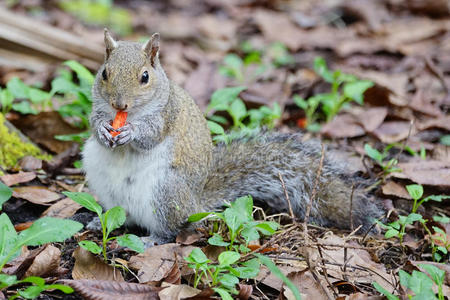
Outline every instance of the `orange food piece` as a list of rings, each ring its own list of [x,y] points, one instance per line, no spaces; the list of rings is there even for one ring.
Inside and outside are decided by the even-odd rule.
[[[123,127],[125,125],[127,117],[127,112],[122,111],[118,111],[113,121],[112,126],[115,130],[116,129]],[[114,137],[118,135],[120,133],[118,132],[110,131],[111,135]]]
[[[15,230],[19,232],[29,228],[33,223],[32,221],[28,221],[30,222],[21,223],[14,225]]]

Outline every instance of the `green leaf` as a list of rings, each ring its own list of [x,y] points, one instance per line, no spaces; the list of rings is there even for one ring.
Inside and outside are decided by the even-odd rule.
[[[203,212],[201,213],[197,213],[192,215],[188,217],[188,222],[197,222],[202,220],[208,216],[212,214],[214,214],[214,212]]]
[[[238,252],[232,251],[224,251],[218,256],[218,260],[221,267],[230,265],[234,263],[240,259],[240,255]]]
[[[230,294],[227,290],[220,288],[213,288],[214,291],[219,294],[222,300],[233,300],[232,296]]]
[[[0,95],[0,103],[2,107],[2,111],[5,112],[9,111],[11,108],[14,100],[14,96],[13,95],[8,89],[3,89],[5,90],[1,90]]]
[[[230,87],[217,90],[212,94],[210,103],[208,106],[207,111],[209,111],[213,109],[217,111],[224,110],[228,109],[228,108],[232,101],[236,99],[241,92],[247,88],[243,86],[238,86],[236,87]]]
[[[216,123],[211,121],[207,121],[207,124],[212,134],[216,134],[220,135],[225,133],[225,132],[222,126]]]
[[[407,185],[406,188],[411,197],[415,200],[416,200],[420,199],[423,195],[423,188],[421,185],[413,184],[411,185]]]
[[[230,231],[234,232],[238,232],[237,231],[240,227],[246,220],[242,218],[242,214],[240,214],[234,210],[230,208],[227,208],[224,212],[225,222],[227,225]]]
[[[43,278],[35,276],[30,276],[26,278],[20,281],[20,282],[25,283],[32,283],[38,286],[43,287],[45,284],[45,280]]]
[[[14,247],[17,239],[17,235],[16,231],[7,214],[3,213],[0,216],[0,265],[9,254]],[[16,257],[20,254],[20,250],[17,250],[10,259],[14,259]]]
[[[54,242],[62,242],[68,238],[72,236],[77,232],[83,228],[82,224],[78,222],[70,220],[47,217],[39,219],[32,224],[29,228],[23,231],[19,234],[18,241],[21,245],[34,246],[42,245],[42,244]]]
[[[423,199],[423,202],[427,202],[431,200],[434,201],[438,202],[442,202],[442,200],[446,199],[450,199],[450,195],[432,195],[430,196],[429,196]]]
[[[374,83],[370,81],[366,80],[358,80],[358,81],[346,83],[343,87],[343,92],[345,96],[357,102],[358,104],[363,105],[363,95],[366,90],[374,86]]]
[[[17,279],[16,275],[14,275],[0,274],[0,289],[2,289],[6,287],[10,286],[17,283]]]
[[[441,216],[433,216],[433,220],[437,222],[439,222],[445,224],[450,223],[450,218],[447,216],[443,215]]]
[[[188,257],[192,259],[192,262],[195,262],[200,264],[210,262],[210,261],[207,257],[203,252],[202,250],[198,248],[194,248],[191,252]]]
[[[120,246],[126,247],[130,249],[139,253],[143,253],[145,250],[144,244],[141,239],[137,236],[132,234],[126,234],[116,238],[117,241]]]
[[[247,221],[253,220],[252,214],[253,212],[253,198],[249,195],[247,196],[240,197],[235,200],[235,201],[231,203],[231,208],[238,212],[240,212],[243,216],[242,220]]]
[[[385,296],[389,300],[398,300],[400,299],[396,296],[392,294],[385,289],[379,284],[377,282],[373,282],[372,284],[376,290]]]
[[[234,121],[234,126],[238,126],[241,120],[247,116],[247,111],[246,107],[244,103],[241,99],[237,98],[231,103],[230,108],[228,111],[232,117]]]
[[[329,70],[327,66],[326,61],[321,57],[316,57],[314,61],[314,71],[326,81],[326,82],[331,83],[334,81],[334,78],[332,74]]]
[[[289,288],[292,292],[296,300],[301,300],[301,296],[299,291],[297,288],[281,271],[272,261],[271,259],[265,256],[258,253],[254,254],[259,259],[261,263],[265,265],[272,273],[283,281],[285,285],[289,287]]]
[[[230,243],[228,242],[223,241],[223,239],[221,235],[215,233],[213,236],[208,239],[208,243],[211,245],[217,246],[221,246],[225,247],[230,245]]]
[[[220,276],[218,281],[224,286],[230,289],[234,289],[235,287],[239,282],[238,276],[237,278],[236,276],[229,274],[226,273]]]
[[[386,239],[387,238],[390,238],[395,237],[399,235],[399,231],[393,228],[392,228],[388,230],[387,230],[385,234]]]
[[[257,268],[251,267],[238,267],[234,268],[235,272],[236,270],[238,274],[237,276],[240,278],[247,279],[254,278],[258,275],[260,270],[259,265]]]
[[[8,81],[7,85],[6,85],[8,90],[10,91],[15,98],[23,99],[27,99],[29,96],[29,87],[21,80],[17,77],[13,77],[12,79]]]
[[[29,91],[29,98],[31,102],[35,103],[39,103],[50,99],[50,94],[41,90],[34,88],[30,88]]]
[[[308,102],[304,100],[305,99],[297,95],[294,95],[293,100],[296,105],[302,109],[305,110],[308,108]]]
[[[365,144],[364,147],[366,154],[371,158],[380,164],[381,164],[384,157],[379,151],[373,148],[368,144]]]
[[[418,266],[428,272],[433,280],[438,286],[443,284],[445,276],[445,271],[444,271],[437,267],[429,264],[419,264]]]
[[[12,105],[12,109],[23,114],[34,114],[34,115],[38,114],[38,111],[32,107],[31,108],[30,102],[29,102],[25,100],[18,103],[13,103]]]
[[[236,70],[238,70],[242,68],[243,66],[243,62],[241,58],[238,55],[234,54],[227,54],[224,59],[224,64]]]
[[[422,219],[422,215],[416,213],[412,213],[408,215],[406,220],[406,224],[412,224],[416,221],[418,221]]]
[[[20,296],[26,299],[32,299],[37,298],[40,294],[40,293],[46,289],[43,288],[45,287],[32,285],[32,286],[27,287],[25,290],[19,290],[18,293]]]
[[[82,65],[76,61],[72,60],[70,60],[63,63],[63,64],[71,68],[77,75],[79,79],[89,85],[92,85],[94,81],[94,77],[92,73],[86,68]]]
[[[407,287],[410,289],[417,295],[424,292],[424,291],[428,291],[432,290],[433,282],[426,274],[421,272],[415,271],[413,271],[411,277],[410,275]],[[400,270],[399,273],[400,275]]]
[[[58,140],[65,141],[73,141],[81,144],[90,137],[91,133],[88,129],[87,131],[85,131],[80,133],[61,135],[55,135],[54,138]]]
[[[445,135],[440,138],[440,143],[447,146],[450,146],[450,135]]]
[[[78,244],[83,248],[94,254],[99,254],[102,252],[102,248],[95,243],[96,242],[85,240],[78,242]]]
[[[78,92],[80,88],[71,81],[66,78],[60,76],[51,81],[51,86],[52,88],[50,93],[53,95],[53,94],[58,93],[63,94],[70,93],[74,94]]]
[[[69,294],[74,292],[74,290],[70,287],[65,285],[59,284],[50,284],[52,285],[47,285],[45,286],[46,290],[57,289],[65,293],[65,294]]]
[[[126,215],[125,211],[122,207],[118,206],[117,206],[110,209],[103,215],[104,221],[104,223],[106,227],[106,235],[109,236],[110,232],[118,228],[124,224],[126,220]]]
[[[84,207],[87,209],[97,213],[100,216],[102,213],[102,207],[98,204],[93,196],[88,193],[80,192],[63,192],[63,194]]]
[[[1,208],[3,203],[4,203],[8,200],[9,200],[12,195],[12,190],[7,186],[4,183],[0,182],[0,210]]]
[[[257,230],[254,225],[248,226],[249,225],[244,225],[244,227],[242,231],[241,230],[241,235],[245,240],[247,244],[251,241],[259,240],[260,236]]]
[[[257,230],[261,232],[264,235],[271,235],[276,232],[276,230],[279,228],[279,224],[276,222],[261,222],[255,226]]]

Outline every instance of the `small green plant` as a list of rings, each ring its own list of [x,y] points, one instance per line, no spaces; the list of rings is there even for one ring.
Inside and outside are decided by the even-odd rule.
[[[59,3],[62,9],[81,19],[83,21],[90,24],[100,25],[109,27],[114,31],[124,35],[130,34],[132,31],[132,18],[129,12],[125,9],[114,6],[113,1],[114,0],[60,0]]]
[[[35,221],[29,228],[24,230],[18,234],[15,229],[8,216],[4,212],[0,216],[0,272],[6,264],[20,255],[20,249],[24,246],[37,246],[53,242],[62,242],[82,229],[83,225],[78,222],[70,220],[47,217],[41,218]],[[13,296],[9,299],[14,299],[20,296],[27,299],[32,299],[38,296],[42,291],[52,289],[58,289],[66,293],[73,293],[72,288],[60,284],[46,285],[44,279],[37,277],[28,277],[22,280],[17,280],[17,277],[4,274],[0,274],[0,290],[20,283],[29,283],[33,284],[24,290],[20,290]],[[0,206],[11,197],[12,191],[0,181]]]
[[[450,146],[450,135],[443,135],[442,137],[441,135],[440,142],[442,144],[448,146]]]
[[[323,57],[316,57],[314,61],[314,69],[317,74],[322,77],[325,82],[331,84],[331,92],[319,94],[311,97],[306,100],[296,94],[293,99],[298,106],[305,111],[307,124],[306,129],[314,132],[320,130],[320,121],[330,122],[341,109],[350,102],[355,102],[363,106],[363,95],[365,91],[374,85],[373,82],[366,80],[361,80],[352,75],[343,73],[339,70],[333,72],[329,70]]]
[[[35,299],[44,291],[57,289],[67,294],[73,293],[73,289],[71,287],[60,284],[54,284],[46,285],[44,279],[40,277],[31,276],[26,278],[22,280],[17,280],[17,276],[13,275],[0,274],[0,290],[15,285],[19,284],[30,283],[31,285],[24,289],[19,289],[16,294],[8,298],[10,300],[18,298],[16,297],[21,297],[25,299]]]
[[[2,107],[2,112],[5,114],[11,110],[19,112],[23,114],[38,114],[38,109],[42,110],[46,107],[51,107],[51,96],[48,92],[43,91],[36,87],[32,87],[27,85],[17,77],[14,77],[9,80],[4,89],[0,89],[0,103]],[[17,99],[17,101],[13,100]]]
[[[108,210],[104,213],[102,213],[102,208],[95,200],[93,196],[87,193],[77,192],[64,192],[63,194],[87,209],[96,213],[99,217],[102,229],[102,247],[98,246],[94,241],[80,241],[78,245],[95,254],[99,254],[102,253],[104,260],[107,261],[106,248],[108,242],[115,239],[120,246],[127,247],[135,251],[140,253],[144,252],[144,246],[142,241],[136,235],[126,234],[121,236],[109,237],[110,233],[124,224],[126,219],[126,215],[124,209],[119,206],[114,207]]]
[[[208,243],[213,246],[226,247],[226,251],[222,252],[218,257],[218,263],[213,262],[205,255],[203,251],[197,248],[192,251],[189,256],[185,258],[190,268],[194,269],[194,288],[202,281],[212,288],[224,299],[232,299],[232,294],[239,294],[235,287],[239,282],[239,278],[244,279],[249,279],[257,276],[262,264],[266,265],[276,276],[280,277],[293,292],[297,299],[300,299],[300,294],[295,286],[281,272],[271,260],[263,255],[255,254],[256,257],[244,262],[241,261],[241,253],[247,253],[250,251],[247,247],[249,242],[259,239],[261,235],[272,235],[278,229],[279,224],[275,222],[258,222],[253,219],[253,201],[251,196],[237,198],[235,202],[231,203],[223,212],[208,212],[195,214],[189,217],[188,221],[195,222],[208,218],[214,220],[212,236],[208,239]],[[221,235],[226,235],[225,240]]]
[[[241,247],[235,243],[238,243],[247,246],[250,241],[258,240],[260,238],[260,234],[265,235],[272,235],[278,229],[279,225],[278,223],[269,221],[255,221],[253,218],[253,200],[251,196],[239,197],[227,208],[222,212],[209,212],[194,214],[188,218],[188,222],[197,222],[202,220],[208,218],[218,221],[221,220],[228,230],[227,241],[223,240],[222,236],[218,234],[214,234],[208,241],[209,244],[219,246],[225,246],[229,250],[245,250],[246,247]]]
[[[408,299],[415,299],[444,300],[443,285],[445,277],[445,272],[437,267],[427,264],[419,264],[418,266],[426,271],[429,274],[414,270],[411,275],[402,270],[399,271],[400,283],[402,286],[410,290],[415,295],[408,295]],[[385,289],[375,281],[373,285],[377,291],[384,295],[390,300],[399,300],[400,298],[394,295]],[[433,290],[433,285],[438,286],[438,293],[437,298]]]
[[[276,122],[281,116],[281,109],[278,103],[274,103],[272,109],[266,106],[262,106],[257,109],[247,109],[243,101],[239,98],[239,94],[247,88],[241,86],[225,88],[215,91],[211,97],[211,101],[207,108],[206,113],[213,111],[226,111],[232,119],[231,130],[235,132],[239,131],[241,132],[256,130],[264,126],[270,129],[274,127]],[[221,116],[214,115],[210,115],[208,125],[211,131],[214,135],[213,140],[217,142],[220,141],[224,142],[228,144],[233,138],[233,133],[227,134],[221,125],[227,125],[228,123],[227,119]]]
[[[378,164],[382,169],[383,174],[383,178],[390,173],[395,172],[401,172],[401,169],[394,167],[398,164],[398,160],[395,158],[386,161],[387,156],[388,158],[389,150],[395,145],[393,144],[389,145],[384,148],[382,153],[368,144],[365,144],[364,147],[366,154]]]

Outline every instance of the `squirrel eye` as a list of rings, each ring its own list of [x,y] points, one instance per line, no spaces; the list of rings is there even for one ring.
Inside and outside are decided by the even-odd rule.
[[[141,79],[141,83],[145,84],[148,83],[149,77],[148,73],[149,72],[145,71],[144,72],[142,75]]]
[[[107,76],[106,69],[104,69],[102,73],[102,77],[105,82],[107,80]]]

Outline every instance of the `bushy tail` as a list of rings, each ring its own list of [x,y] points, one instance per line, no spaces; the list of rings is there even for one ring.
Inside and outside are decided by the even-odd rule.
[[[321,156],[321,147],[317,141],[301,141],[301,135],[289,135],[273,133],[235,140],[229,145],[218,145],[214,151],[212,168],[203,193],[204,203],[209,203],[211,207],[218,206],[225,201],[232,201],[238,197],[251,194],[256,202],[264,203],[276,211],[288,211],[288,205],[279,177],[279,172],[285,183],[294,212],[298,218],[303,219],[314,187]],[[310,222],[323,226],[331,226],[341,228],[350,228],[350,207],[353,182],[353,177],[345,171],[345,167],[342,163],[332,160],[325,155],[323,165],[310,215]],[[354,227],[362,225],[365,230],[372,224],[374,217],[379,217],[383,212],[376,204],[367,197],[360,187],[356,186],[353,193],[352,212]]]

